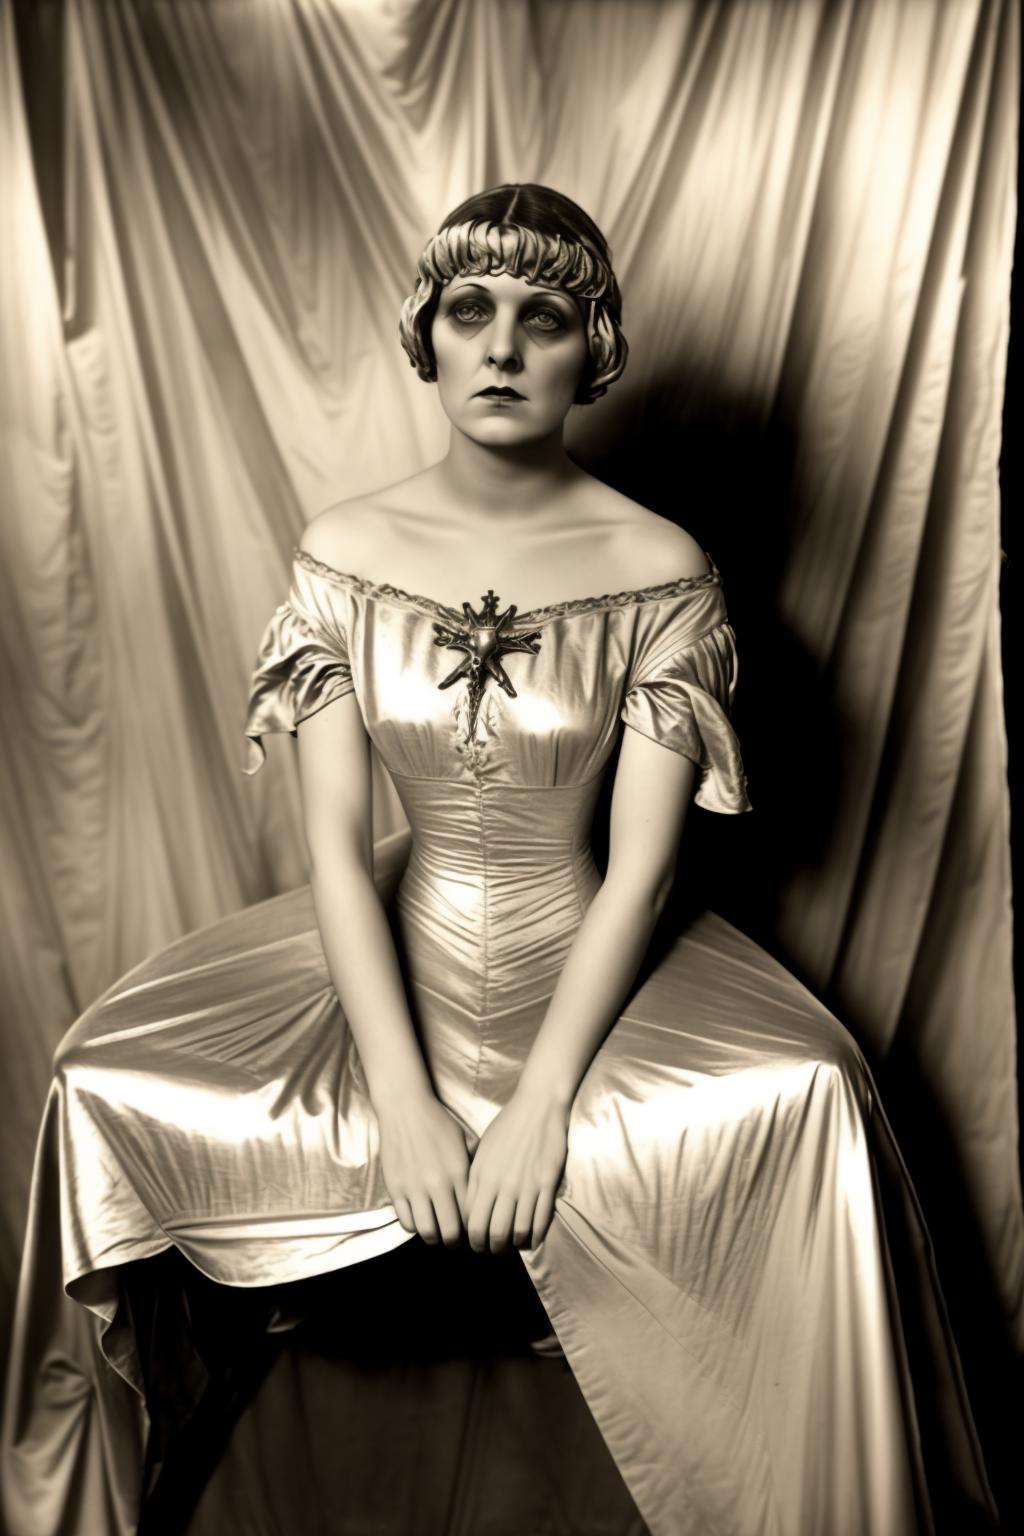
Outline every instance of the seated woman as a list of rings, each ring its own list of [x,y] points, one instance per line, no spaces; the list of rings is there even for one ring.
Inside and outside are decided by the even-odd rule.
[[[599,398],[625,366],[620,296],[604,237],[578,205],[548,188],[522,184],[487,190],[455,209],[424,249],[400,338],[452,422],[448,455],[418,475],[314,518],[295,553],[290,588],[263,636],[246,723],[255,773],[267,731],[296,733],[311,885],[186,937],[129,974],[82,1015],[62,1044],[42,1132],[8,1403],[4,1493],[16,1536],[55,1530],[72,1500],[89,1512],[65,1529],[130,1532],[140,1489],[140,1342],[121,1278],[171,1247],[222,1287],[273,1287],[361,1264],[412,1240],[518,1255],[638,1511],[654,1536],[893,1536],[988,1523],[992,1504],[920,1216],[863,1056],[842,1023],[759,945],[710,910],[698,913],[639,974],[670,890],[688,804],[731,815],[751,809],[730,711],[738,667],[719,569],[687,533],[590,477],[567,457],[562,432],[569,407]],[[389,770],[412,830],[410,858],[386,901],[371,845],[370,743]],[[53,1306],[58,1278],[77,1310],[75,1349],[91,1379],[74,1402],[55,1386]],[[589,842],[595,803],[616,745],[607,870],[600,875]]]

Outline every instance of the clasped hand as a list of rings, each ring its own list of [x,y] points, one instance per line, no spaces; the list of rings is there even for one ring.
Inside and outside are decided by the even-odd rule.
[[[453,1115],[435,1098],[416,1105],[398,1117],[381,1119],[381,1169],[401,1226],[429,1243],[458,1244],[463,1228],[474,1250],[496,1252],[508,1247],[533,1248],[543,1239],[552,1218],[555,1196],[566,1160],[569,1113],[564,1105],[517,1090],[486,1128],[470,1161],[463,1133]]]

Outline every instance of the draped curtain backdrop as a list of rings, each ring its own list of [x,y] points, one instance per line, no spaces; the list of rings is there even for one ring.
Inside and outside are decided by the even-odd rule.
[[[1018,1162],[1006,756],[1000,659],[998,467],[1015,209],[1019,13],[1013,0],[547,0],[69,0],[0,8],[2,404],[0,623],[4,665],[0,773],[4,1087],[0,1123],[3,1280],[15,1284],[33,1142],[57,1040],[111,980],[174,937],[307,878],[293,743],[275,740],[265,773],[243,778],[243,703],[259,634],[286,589],[290,552],[306,520],[331,502],[413,472],[443,454],[448,430],[432,389],[417,380],[397,342],[397,314],[425,236],[469,192],[503,180],[545,181],[581,201],[608,233],[624,292],[630,368],[605,400],[571,415],[569,443],[579,462],[693,531],[722,567],[742,660],[736,718],[750,773],[753,817],[701,818],[687,855],[716,907],[755,934],[835,1008],[875,1065],[931,1226],[982,1429],[994,1434],[988,1375],[1023,1331],[1024,1232]],[[377,834],[401,825],[398,803],[378,764]]]

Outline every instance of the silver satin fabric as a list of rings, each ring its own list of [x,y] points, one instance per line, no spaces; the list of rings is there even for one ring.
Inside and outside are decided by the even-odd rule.
[[[965,1500],[992,1507],[921,1218],[863,1056],[845,1027],[764,949],[709,911],[679,934],[624,1007],[582,1081],[571,1112],[566,1166],[547,1238],[523,1257],[579,1384],[652,1536],[903,1536],[933,1530],[930,1492],[900,1318],[914,1308],[930,1331],[945,1435]],[[211,1278],[242,1287],[287,1281],[360,1262],[406,1242],[381,1176],[377,1127],[353,1041],[328,974],[308,886],[192,933],[128,973],[80,1018],[61,1045],[40,1138],[5,1424],[5,1508],[15,1536],[131,1531],[142,1428],[135,1343],[118,1300],[117,1265],[175,1246]],[[399,794],[412,834],[400,873],[383,858],[376,872],[407,972],[410,1004],[437,1093],[463,1124],[470,1149],[512,1091],[580,922],[600,883],[588,836],[598,790],[622,722],[698,763],[697,804],[724,813],[750,809],[738,743],[728,717],[738,669],[719,573],[520,613],[515,629],[539,631],[539,652],[504,657],[516,698],[488,682],[471,739],[465,683],[438,689],[459,654],[433,645],[432,621],[462,618],[433,599],[343,573],[296,551],[291,591],[267,624],[244,723],[255,773],[265,732],[287,730],[351,691]],[[99,1429],[86,1470],[60,1458],[76,1377],[61,1365],[84,1341],[94,1363],[88,1388]],[[883,1182],[917,1263],[897,1292],[879,1200]]]

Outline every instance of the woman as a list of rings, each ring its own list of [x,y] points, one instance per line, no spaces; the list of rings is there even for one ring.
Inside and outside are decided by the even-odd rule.
[[[107,1363],[139,1390],[138,1339],[119,1297],[118,1273],[173,1246],[214,1281],[253,1288],[354,1266],[410,1240],[519,1254],[595,1419],[653,1536],[902,1536],[937,1528],[986,1529],[993,1509],[919,1214],[864,1060],[846,1029],[766,952],[710,911],[678,933],[638,988],[636,978],[668,896],[688,802],[727,814],[750,809],[739,748],[727,714],[738,674],[719,570],[688,534],[591,478],[566,456],[562,433],[569,407],[599,398],[626,364],[619,292],[603,235],[575,203],[548,188],[522,184],[491,189],[456,208],[425,248],[400,337],[421,377],[435,382],[452,427],[448,455],[419,475],[315,517],[295,553],[291,588],[263,636],[246,725],[255,773],[267,731],[296,733],[315,920],[301,891],[187,937],[116,985],[81,1018],[61,1046],[41,1147],[9,1410],[9,1500],[24,1529],[47,1418],[32,1402],[31,1288],[38,1285],[44,1214],[60,1191],[63,1284],[90,1313]],[[370,742],[386,763],[412,828],[412,851],[394,899],[384,900],[371,846]],[[599,876],[587,839],[597,795],[618,738],[606,874]],[[130,1470],[115,1475],[122,1509],[131,1509]]]

